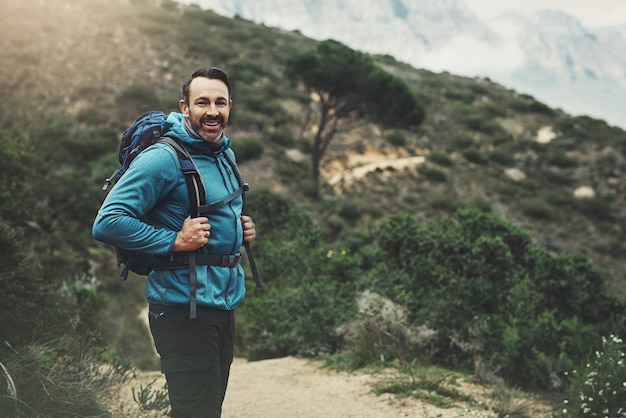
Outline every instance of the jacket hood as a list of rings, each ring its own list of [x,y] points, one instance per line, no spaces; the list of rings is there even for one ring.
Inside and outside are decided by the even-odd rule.
[[[165,136],[174,136],[187,144],[189,148],[196,152],[205,154],[209,149],[205,141],[191,137],[187,132],[184,126],[183,121],[184,116],[178,112],[171,112],[166,118],[162,125],[162,134]],[[231,138],[224,136],[224,143],[222,147],[218,152],[223,152],[230,147]]]

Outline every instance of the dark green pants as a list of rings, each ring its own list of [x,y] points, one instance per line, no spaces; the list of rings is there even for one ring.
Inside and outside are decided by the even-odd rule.
[[[233,356],[235,327],[234,322],[234,312],[198,306],[196,319],[189,321],[189,306],[166,306],[151,304],[149,308],[150,327],[156,348],[161,357],[161,370],[166,377],[173,418],[220,418]]]

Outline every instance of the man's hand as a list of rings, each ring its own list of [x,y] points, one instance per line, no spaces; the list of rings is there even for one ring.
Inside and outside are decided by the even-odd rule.
[[[243,238],[244,242],[250,243],[254,241],[256,237],[255,225],[250,216],[241,215],[240,219],[241,219],[243,230]]]
[[[210,234],[211,225],[208,222],[208,217],[203,217],[191,218],[189,215],[184,221],[181,229],[177,234],[175,241],[172,248],[172,252],[186,252],[195,250],[205,245],[208,241]]]

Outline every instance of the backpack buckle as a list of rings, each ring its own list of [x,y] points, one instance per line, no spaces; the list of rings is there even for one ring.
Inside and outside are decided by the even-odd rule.
[[[232,255],[226,255],[222,256],[222,260],[221,261],[220,266],[225,267],[232,267],[236,266],[239,262],[240,257],[241,259],[241,255],[239,252],[238,254]]]

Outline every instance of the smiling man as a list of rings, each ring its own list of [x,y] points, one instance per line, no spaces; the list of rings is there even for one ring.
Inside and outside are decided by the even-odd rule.
[[[234,310],[243,300],[245,293],[243,269],[239,263],[241,245],[255,239],[255,228],[251,218],[242,214],[243,199],[229,139],[224,133],[232,106],[230,81],[227,74],[218,68],[198,69],[182,86],[181,113],[169,113],[162,127],[162,134],[174,139],[188,150],[205,185],[206,202],[217,202],[206,215],[190,216],[191,201],[176,151],[168,144],[156,143],[139,154],[107,196],[94,222],[93,231],[94,238],[121,248],[153,254],[155,265],[146,282],[146,296],[149,303],[149,322],[155,345],[161,357],[161,369],[166,377],[173,417],[220,418],[233,356],[234,342]],[[196,262],[190,262],[192,252]]]

